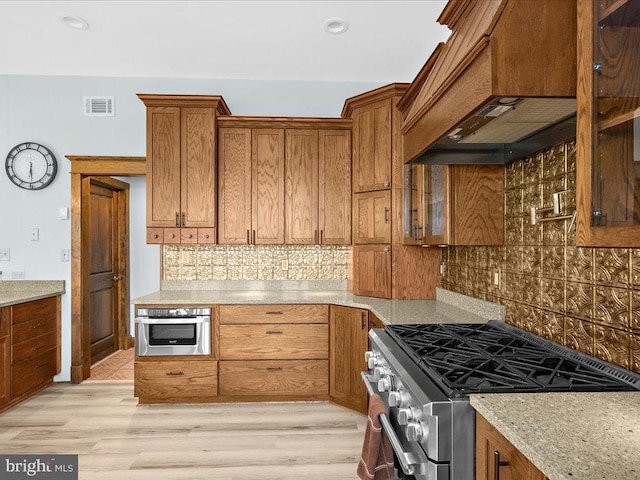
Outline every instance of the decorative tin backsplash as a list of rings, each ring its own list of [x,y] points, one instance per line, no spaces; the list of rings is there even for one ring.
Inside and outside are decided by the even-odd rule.
[[[233,246],[217,245],[213,246],[203,245],[164,245],[163,250],[163,280],[343,280],[347,278],[347,246],[255,246],[251,245]]]
[[[497,247],[449,247],[443,250],[444,273],[441,279],[443,288],[506,305],[506,322],[615,364],[640,372],[640,249],[584,248],[575,246],[575,227],[570,220],[552,221],[530,225],[530,208],[551,206],[553,193],[564,190],[563,214],[575,210],[575,142],[569,142],[508,165],[505,174],[505,245]],[[499,281],[495,284],[496,273]]]

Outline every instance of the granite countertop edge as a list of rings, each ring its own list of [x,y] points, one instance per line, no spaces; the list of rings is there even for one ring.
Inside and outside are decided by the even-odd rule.
[[[62,295],[66,293],[64,280],[45,281],[47,280],[39,281],[0,281],[0,307],[6,307],[37,300]]]

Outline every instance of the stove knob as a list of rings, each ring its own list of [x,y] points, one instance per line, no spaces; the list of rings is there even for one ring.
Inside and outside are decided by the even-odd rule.
[[[397,415],[397,419],[399,424],[402,425],[408,425],[414,418],[413,412],[411,408],[409,407],[405,407],[407,408],[400,408]]]
[[[378,391],[380,392],[384,392],[390,389],[391,385],[391,382],[388,376],[385,376],[385,377],[378,380]]]
[[[383,366],[377,366],[379,367],[375,367],[373,373],[375,381],[376,380],[378,380],[391,373],[391,371],[387,368]]]
[[[372,369],[377,366],[379,362],[378,361],[377,357],[373,356],[371,356],[367,361],[368,368],[371,369]]]
[[[417,421],[415,422],[409,422],[406,427],[406,436],[409,441],[419,442],[423,438],[424,432],[421,422]]]
[[[390,407],[398,407],[401,405],[402,399],[402,393],[399,391],[390,391],[389,393],[388,400]]]
[[[371,358],[375,356],[374,352],[372,351],[366,351],[365,354],[365,362],[368,362],[370,359]]]

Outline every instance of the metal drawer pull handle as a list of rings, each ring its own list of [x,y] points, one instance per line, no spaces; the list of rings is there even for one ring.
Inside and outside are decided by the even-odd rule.
[[[184,372],[180,371],[178,372],[169,372],[165,374],[168,376],[180,376],[184,375]]]
[[[186,226],[185,217],[185,213],[182,213],[182,225],[183,227]]]
[[[187,234],[186,237],[190,239],[190,237],[191,239],[193,235],[191,234]]]
[[[278,371],[282,370],[282,367],[267,367],[266,370],[271,371]]]
[[[158,238],[158,234],[154,233],[153,235],[152,233],[152,238],[155,239],[157,239]]]
[[[33,307],[33,310],[40,310],[46,308],[46,305],[39,305],[41,306],[37,306]]]
[[[179,219],[179,212],[176,212],[176,220],[175,224],[177,224],[174,226],[178,227],[180,226]]]
[[[38,366],[34,366],[32,369],[32,371],[35,371],[45,366],[46,366],[46,364],[42,364]]]
[[[386,434],[397,457],[403,471],[407,475],[413,475],[416,471],[415,465],[420,464],[420,459],[413,453],[404,451],[400,442],[393,428],[387,415],[383,413],[379,415],[379,419]],[[367,372],[361,372],[361,376],[370,395],[375,393],[370,383],[370,377]]]
[[[266,331],[266,334],[271,334],[278,335],[283,334],[283,331]]]
[[[46,347],[46,345],[40,345],[35,347],[34,346],[33,351],[36,351]]]
[[[40,323],[40,324],[33,326],[32,329],[35,330],[40,328],[46,325],[44,323]]]
[[[283,315],[283,312],[281,311],[265,311],[266,315]]]
[[[205,234],[203,235],[205,239],[208,239],[209,238],[209,234]]]
[[[506,466],[510,465],[508,461],[501,461],[500,458],[500,452],[496,450],[495,452],[494,450],[494,479],[496,480],[500,480],[500,467]]]

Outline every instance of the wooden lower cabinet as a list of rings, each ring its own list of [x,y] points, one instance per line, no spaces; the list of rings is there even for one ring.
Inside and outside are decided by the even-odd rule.
[[[272,396],[283,397],[287,396],[311,398],[316,397],[326,397],[328,390],[328,360],[265,360],[261,361],[220,361],[220,394],[236,396]]]
[[[218,362],[214,360],[192,360],[183,358],[175,360],[138,360],[135,364],[134,396],[138,397],[140,403],[180,403],[203,402],[211,401],[218,393]]]
[[[41,391],[53,382],[53,378],[60,370],[60,296],[41,299],[0,308],[0,411],[10,407]]]
[[[329,386],[330,400],[336,403],[363,413],[367,412],[367,392],[360,373],[368,369],[364,359],[364,355],[368,345],[369,313],[367,310],[333,305],[330,308],[330,359]]]
[[[536,467],[481,415],[476,412],[476,480],[544,480],[547,478]]]

